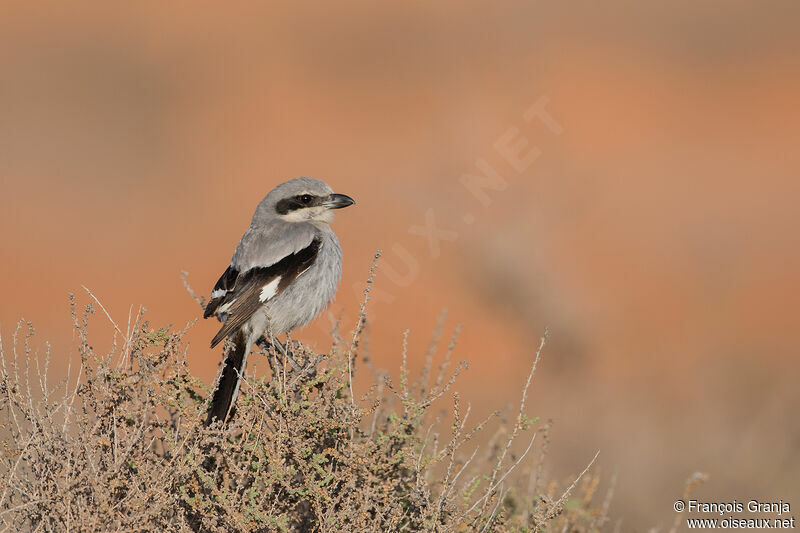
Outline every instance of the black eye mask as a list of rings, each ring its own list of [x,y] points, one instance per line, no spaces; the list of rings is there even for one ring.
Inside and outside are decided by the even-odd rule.
[[[307,194],[303,194],[280,200],[276,205],[276,212],[281,215],[285,215],[292,211],[304,208],[319,206],[323,204],[326,198]]]

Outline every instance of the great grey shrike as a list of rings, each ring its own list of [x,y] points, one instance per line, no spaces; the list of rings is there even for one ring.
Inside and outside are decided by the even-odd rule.
[[[251,224],[237,246],[230,264],[215,285],[204,313],[204,319],[216,314],[223,324],[211,342],[212,349],[227,337],[232,343],[227,351],[219,383],[211,401],[206,424],[217,420],[224,421],[237,397],[249,354],[253,346],[266,332],[273,336],[290,332],[311,322],[333,299],[341,276],[342,266],[342,251],[338,240],[330,226],[333,216],[332,210],[351,206],[355,201],[347,195],[337,194],[324,182],[313,178],[303,177],[290,180],[275,187],[257,206]]]

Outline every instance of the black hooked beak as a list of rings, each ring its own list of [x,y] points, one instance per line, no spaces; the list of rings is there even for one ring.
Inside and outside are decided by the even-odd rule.
[[[347,207],[354,204],[355,202],[352,198],[346,195],[342,194],[331,194],[328,199],[323,205],[329,209],[338,209]]]

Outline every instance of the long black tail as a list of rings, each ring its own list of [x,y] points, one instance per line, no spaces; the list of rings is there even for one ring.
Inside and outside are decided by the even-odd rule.
[[[244,376],[248,348],[244,333],[240,330],[229,338],[233,345],[228,350],[219,384],[212,398],[206,421],[206,426],[217,420],[225,421],[239,388],[240,379]]]

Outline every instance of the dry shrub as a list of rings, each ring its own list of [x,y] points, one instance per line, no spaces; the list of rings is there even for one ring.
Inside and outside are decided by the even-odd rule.
[[[21,321],[0,367],[0,529],[16,531],[593,531],[605,524],[608,501],[599,506],[592,503],[597,477],[583,476],[566,487],[542,479],[548,426],[525,415],[527,392],[544,340],[523,391],[521,406],[508,421],[498,413],[474,425],[452,386],[464,363],[448,373],[457,330],[438,366],[433,364],[442,326],[438,327],[419,378],[409,380],[405,336],[398,384],[371,367],[361,335],[366,316],[362,310],[354,336],[346,342],[334,331],[330,354],[318,355],[296,342],[291,348],[303,371],[294,371],[275,353],[263,353],[273,370],[263,377],[248,376],[228,424],[203,427],[209,389],[188,371],[183,331],[152,327],[139,316],[123,331],[115,324],[114,348],[107,355],[96,354],[87,336],[89,318],[100,304],[96,300],[79,311],[73,298],[73,318],[81,366],[55,385],[48,384],[49,352],[39,359],[29,347],[34,328]],[[373,372],[375,383],[361,398],[352,397],[351,379],[356,359]],[[452,421],[431,420],[433,405],[453,399]],[[478,432],[496,430],[482,451],[475,443]]]

